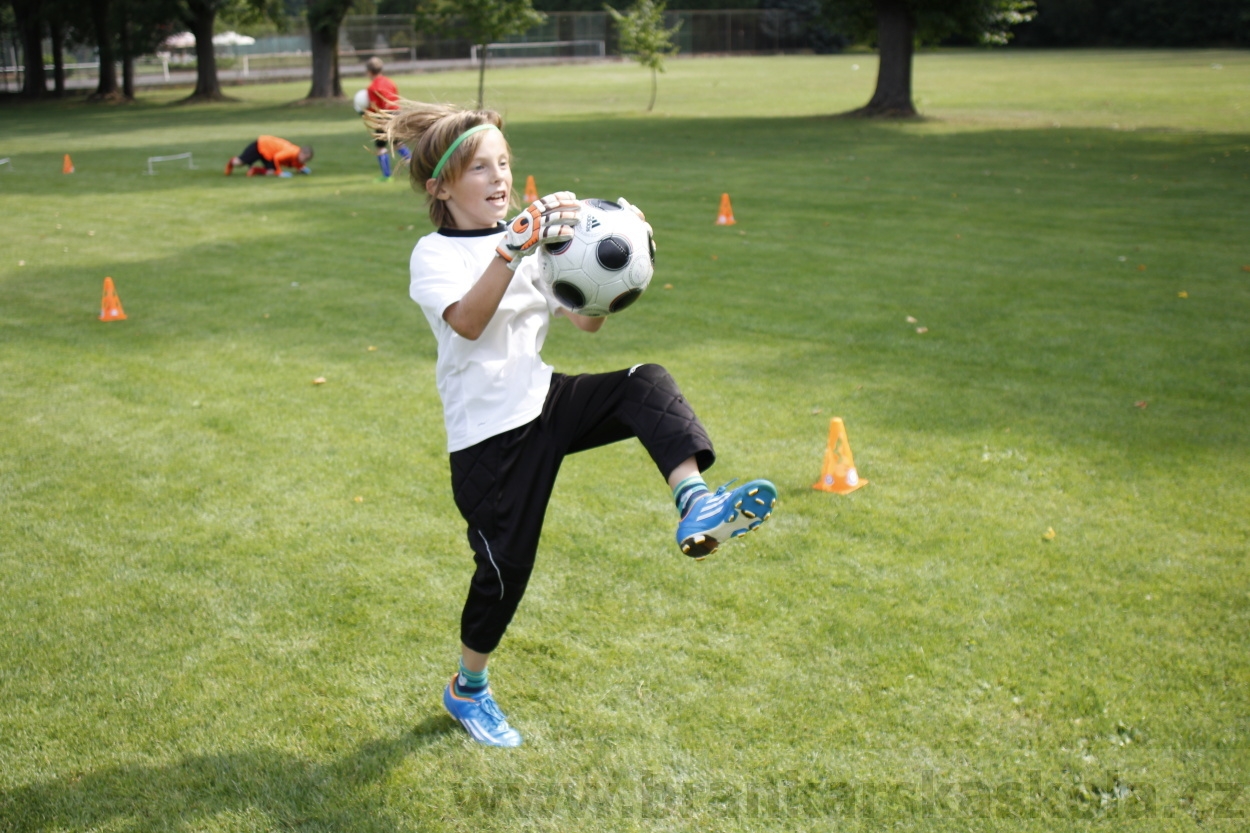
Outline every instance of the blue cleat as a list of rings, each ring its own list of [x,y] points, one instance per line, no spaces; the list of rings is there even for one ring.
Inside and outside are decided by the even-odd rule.
[[[709,492],[694,500],[679,524],[676,535],[677,542],[683,553],[699,561],[715,551],[722,542],[741,536],[756,529],[769,518],[776,501],[776,487],[769,481],[760,479],[751,481],[731,491],[725,491],[734,481],[725,484],[714,493]]]
[[[443,702],[450,715],[463,725],[473,739],[482,744],[499,747],[517,747],[523,742],[520,733],[510,727],[494,700],[489,688],[474,697],[456,694],[454,686],[456,678],[454,675],[444,691]]]

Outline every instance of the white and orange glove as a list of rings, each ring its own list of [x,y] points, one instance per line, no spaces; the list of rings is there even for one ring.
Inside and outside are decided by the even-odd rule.
[[[641,209],[621,196],[617,201],[617,205],[634,213],[644,224],[647,230],[650,249],[649,255],[654,263],[656,247],[653,230],[650,224],[646,221],[645,216]]]
[[[563,242],[571,239],[581,215],[581,206],[572,192],[563,191],[548,195],[534,202],[506,225],[504,241],[495,250],[513,272],[525,257],[537,251],[540,245]]]

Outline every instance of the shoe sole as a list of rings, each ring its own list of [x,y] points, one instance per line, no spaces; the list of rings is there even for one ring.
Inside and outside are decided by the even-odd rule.
[[[757,486],[747,492],[734,506],[734,514],[724,523],[733,523],[741,517],[747,520],[746,525],[733,530],[727,540],[741,537],[757,529],[771,517],[771,512],[776,502],[776,493],[762,486]],[[701,561],[718,549],[722,541],[705,534],[696,534],[683,540],[680,545],[682,552],[697,561]]]

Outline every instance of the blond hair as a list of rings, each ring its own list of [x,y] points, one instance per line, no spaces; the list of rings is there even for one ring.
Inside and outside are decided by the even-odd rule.
[[[502,117],[493,110],[465,110],[452,105],[423,103],[400,99],[396,110],[372,111],[365,116],[376,137],[387,142],[389,146],[402,145],[410,151],[409,174],[413,190],[426,194],[430,219],[436,227],[454,227],[454,221],[445,201],[429,193],[426,186],[443,155],[461,135],[473,127],[489,124],[502,130]],[[458,146],[444,165],[435,183],[434,191],[455,183],[465,171],[477,152],[482,137],[476,134],[468,137]],[[510,202],[516,205],[515,193],[510,195]]]

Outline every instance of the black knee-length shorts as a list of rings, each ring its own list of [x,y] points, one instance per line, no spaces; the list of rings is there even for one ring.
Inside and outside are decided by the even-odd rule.
[[[683,461],[694,455],[701,471],[710,467],[716,458],[706,431],[667,371],[658,365],[644,364],[611,373],[570,376],[554,374],[542,413],[536,420],[449,455],[454,499],[468,526],[468,542],[475,555],[476,568],[461,618],[462,644],[483,654],[496,649],[521,600],[533,568],[545,513],[564,456],[636,436],[642,443],[665,478]]]

